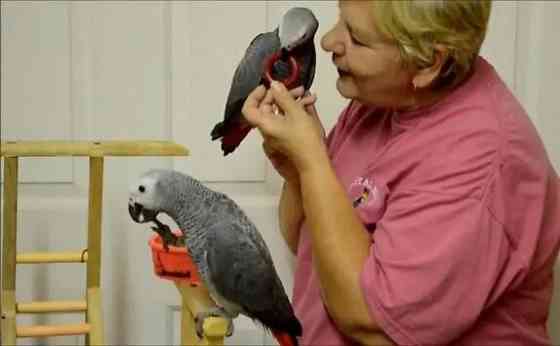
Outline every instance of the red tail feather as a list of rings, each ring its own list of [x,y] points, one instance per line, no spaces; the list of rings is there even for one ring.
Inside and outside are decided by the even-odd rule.
[[[289,334],[282,332],[278,332],[272,331],[272,333],[278,342],[280,346],[298,346],[298,344],[297,339]]]
[[[228,154],[236,149],[244,138],[245,138],[250,131],[252,127],[246,126],[244,127],[238,127],[229,131],[229,133],[225,134],[222,139],[222,149],[224,150],[224,154]]]

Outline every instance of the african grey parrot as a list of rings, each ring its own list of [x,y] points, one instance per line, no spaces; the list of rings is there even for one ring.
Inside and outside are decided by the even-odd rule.
[[[164,232],[169,232],[169,228],[157,220],[158,213],[163,212],[173,219],[184,233],[185,244],[211,296],[219,307],[196,317],[196,327],[198,335],[202,335],[203,319],[208,316],[225,316],[229,321],[228,336],[233,332],[232,319],[240,313],[260,322],[264,327],[270,330],[282,346],[298,345],[296,337],[301,335],[302,328],[294,313],[275,268],[270,254],[265,242],[255,226],[233,200],[222,193],[211,190],[195,179],[178,171],[157,169],[146,172],[131,188],[129,199],[129,213],[133,220],[138,223],[155,222],[159,227],[164,226]]]
[[[314,37],[318,27],[318,21],[309,9],[295,6],[286,12],[279,27],[272,32],[262,33],[254,38],[247,49],[244,56],[236,68],[225,107],[224,120],[215,125],[211,133],[212,141],[221,138],[221,147],[224,156],[234,151],[252,128],[245,121],[241,112],[243,104],[250,93],[260,84],[267,84],[267,80],[263,77],[267,61],[276,53],[280,53],[280,58],[271,67],[271,78],[278,80],[286,80],[293,68],[288,61],[290,57],[294,57],[299,67],[299,77],[287,87],[292,88],[303,85],[305,90],[309,90],[312,84],[315,72],[316,56],[314,42]]]

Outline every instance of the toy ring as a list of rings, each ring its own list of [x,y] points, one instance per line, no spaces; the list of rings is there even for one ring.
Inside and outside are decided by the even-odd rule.
[[[282,83],[289,89],[293,88],[297,82],[299,76],[300,68],[296,60],[293,56],[289,56],[290,69],[291,69],[290,75],[286,78],[278,81]],[[280,59],[280,52],[276,52],[270,56],[267,60],[265,64],[264,75],[265,79],[269,85],[274,79],[272,76],[272,72],[274,64]]]

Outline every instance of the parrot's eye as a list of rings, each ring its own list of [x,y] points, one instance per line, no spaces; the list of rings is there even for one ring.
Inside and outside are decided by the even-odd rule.
[[[145,191],[145,187],[142,185],[141,184],[138,188],[139,192],[144,193]]]

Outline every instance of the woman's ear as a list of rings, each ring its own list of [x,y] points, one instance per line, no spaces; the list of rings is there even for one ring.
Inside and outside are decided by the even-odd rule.
[[[441,45],[435,45],[434,50],[434,63],[430,66],[423,68],[417,70],[412,79],[412,82],[414,89],[420,89],[428,87],[435,81],[442,71],[442,69],[445,64],[448,57],[448,53],[446,48]]]

